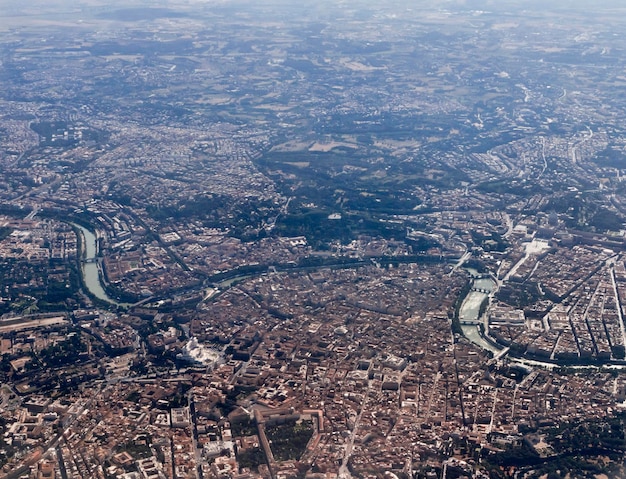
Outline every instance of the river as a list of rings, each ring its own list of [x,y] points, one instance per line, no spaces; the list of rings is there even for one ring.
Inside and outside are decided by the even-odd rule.
[[[99,299],[118,306],[128,306],[128,304],[120,303],[108,296],[103,286],[98,264],[95,260],[97,259],[97,240],[95,235],[87,229],[77,224],[72,225],[79,229],[82,235],[82,252],[81,265],[83,280],[86,287],[92,295]]]
[[[473,290],[466,297],[463,302],[459,312],[459,319],[461,323],[466,322],[469,324],[461,324],[461,328],[465,337],[475,344],[494,353],[498,353],[501,349],[485,339],[479,328],[479,316],[481,303],[486,299],[496,286],[493,280],[489,278],[474,278],[472,285]],[[469,270],[470,275],[475,276],[477,272]]]
[[[473,288],[480,289],[481,291],[471,291],[465,299],[459,313],[459,320],[464,321],[470,321],[475,324],[465,324],[461,326],[464,334],[469,340],[485,349],[497,353],[500,349],[484,339],[477,324],[480,306],[483,300],[490,294],[483,291],[491,292],[495,287],[495,283],[490,278],[475,278],[473,282]],[[102,279],[97,261],[97,238],[91,231],[77,224],[73,224],[82,233],[82,253],[81,264],[83,280],[86,287],[92,295],[99,299],[114,305],[127,307],[131,304],[121,303],[108,296],[103,286]],[[237,281],[251,277],[253,275],[243,275],[222,281],[218,285],[219,289],[227,288]],[[477,275],[476,271],[468,270],[472,276]]]

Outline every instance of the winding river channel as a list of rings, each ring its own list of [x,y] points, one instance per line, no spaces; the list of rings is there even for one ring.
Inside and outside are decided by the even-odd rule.
[[[472,285],[472,289],[463,301],[459,314],[459,319],[466,324],[461,325],[463,333],[469,340],[481,347],[494,353],[498,353],[501,349],[485,339],[478,326],[480,307],[483,301],[492,292],[496,285],[490,278],[474,278]],[[97,254],[97,239],[94,233],[80,225],[74,224],[82,236],[82,257],[81,264],[83,280],[86,287],[92,295],[101,300],[119,306],[130,306],[130,304],[121,303],[110,297],[104,289]],[[229,287],[235,282],[251,275],[245,275],[225,280],[217,286],[221,289]],[[470,274],[475,275],[475,271],[469,270]]]
[[[77,224],[72,224],[81,231],[82,239],[82,252],[81,265],[83,280],[86,287],[92,295],[99,299],[115,305],[128,306],[124,303],[120,303],[114,299],[108,296],[103,286],[97,258],[97,238],[91,231]]]
[[[483,301],[488,298],[490,293],[495,289],[496,285],[494,281],[489,278],[474,278],[472,285],[472,289],[463,301],[459,314],[459,319],[461,322],[461,328],[465,337],[475,344],[494,353],[498,353],[501,349],[485,339],[482,334],[479,328],[479,321],[480,307]],[[471,270],[469,272],[474,276],[475,272]]]

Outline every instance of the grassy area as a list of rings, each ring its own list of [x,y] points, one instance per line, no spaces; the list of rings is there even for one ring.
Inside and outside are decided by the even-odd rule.
[[[313,434],[314,430],[312,421],[296,420],[280,425],[267,427],[265,432],[270,444],[275,460],[280,461],[295,460],[299,460],[304,453],[307,445]]]

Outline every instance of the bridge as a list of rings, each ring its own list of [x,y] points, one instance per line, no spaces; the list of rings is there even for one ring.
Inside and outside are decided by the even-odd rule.
[[[492,291],[488,289],[480,288],[473,287],[472,289],[471,287],[471,291],[476,292],[487,294],[490,294]]]
[[[471,278],[474,280],[487,279],[493,279],[492,273],[478,273],[476,274],[471,274]]]
[[[494,355],[493,359],[497,361],[498,360],[505,356],[510,350],[510,347],[505,347],[505,348],[501,350],[496,354]]]

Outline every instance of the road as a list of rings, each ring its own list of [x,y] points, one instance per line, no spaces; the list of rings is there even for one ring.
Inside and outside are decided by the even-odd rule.
[[[450,272],[449,275],[450,276],[468,260],[471,256],[471,252],[468,251],[467,250],[455,265]]]
[[[352,476],[348,468],[348,463],[351,456],[354,445],[356,434],[358,430],[363,412],[365,408],[365,403],[363,403],[355,421],[354,426],[351,432],[350,438],[347,443],[342,463],[339,469],[338,474],[339,479],[351,479]]]
[[[622,312],[622,304],[619,296],[615,274],[614,268],[610,268],[610,273],[611,281],[613,289],[615,302],[617,306],[616,310],[617,310],[623,343],[626,347],[626,329],[624,324],[624,320]]]
[[[545,154],[545,137],[542,137],[542,157],[544,165],[541,172],[540,173],[537,178],[538,179],[540,179],[542,177],[546,170],[548,165],[547,166],[547,162]]]
[[[198,440],[197,419],[194,400],[193,393],[193,388],[188,393],[187,397],[190,410],[190,414],[192,434],[192,441],[196,464],[196,477],[199,479],[203,479],[203,471],[202,466],[203,464],[202,449],[198,447]]]

